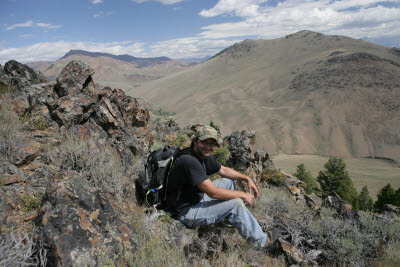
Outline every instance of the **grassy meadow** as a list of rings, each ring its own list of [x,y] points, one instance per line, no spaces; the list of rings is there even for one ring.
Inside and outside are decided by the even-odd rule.
[[[359,192],[363,186],[367,185],[371,196],[376,200],[376,196],[379,190],[389,182],[395,190],[400,187],[400,167],[390,160],[365,158],[342,158],[346,164],[347,170],[356,188]],[[329,157],[316,155],[289,155],[281,154],[272,157],[275,167],[291,174],[295,173],[297,165],[303,163],[307,169],[311,172],[315,179],[318,175],[319,171],[324,169],[324,164],[328,161]]]

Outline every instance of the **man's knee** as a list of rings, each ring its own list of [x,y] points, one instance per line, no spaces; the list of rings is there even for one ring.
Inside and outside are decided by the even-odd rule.
[[[245,204],[242,199],[238,198],[237,198],[230,200],[235,207],[242,208],[246,208]]]
[[[234,181],[232,179],[226,178],[219,178],[213,182],[215,186],[222,188],[229,189],[230,189],[234,190],[235,186]]]

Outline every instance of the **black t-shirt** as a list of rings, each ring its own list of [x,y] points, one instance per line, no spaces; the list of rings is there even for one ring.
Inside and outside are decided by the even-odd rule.
[[[212,155],[200,160],[190,147],[189,148],[182,151],[182,155],[177,158],[168,180],[167,187],[166,210],[175,218],[186,214],[191,206],[199,202],[203,197],[203,192],[196,186],[209,178],[207,176],[216,173],[220,170],[221,166]]]

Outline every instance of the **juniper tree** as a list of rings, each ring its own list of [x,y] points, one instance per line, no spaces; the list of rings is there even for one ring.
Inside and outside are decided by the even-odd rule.
[[[317,180],[320,184],[323,198],[326,198],[330,193],[335,192],[339,195],[342,199],[351,204],[355,207],[357,207],[357,199],[358,195],[353,183],[349,176],[343,159],[336,157],[331,157],[324,165],[325,171],[320,171]]]
[[[375,203],[375,208],[378,209],[382,209],[385,204],[390,204],[394,205],[395,203],[396,193],[392,187],[391,184],[388,184],[382,188],[378,193],[377,196],[377,200]]]
[[[302,162],[301,164],[297,166],[297,170],[294,176],[305,183],[305,188],[304,188],[306,193],[309,194],[314,193],[312,192],[317,193],[319,189],[318,186],[318,185],[315,179],[311,174],[310,171],[306,170],[305,166]]]
[[[364,186],[358,196],[358,201],[359,209],[365,211],[372,211],[374,207],[374,202],[372,198],[369,193],[367,186]]]

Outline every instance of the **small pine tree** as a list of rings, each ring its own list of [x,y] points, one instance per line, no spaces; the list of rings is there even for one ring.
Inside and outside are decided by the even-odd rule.
[[[293,175],[306,184],[305,188],[304,188],[306,193],[309,194],[318,192],[318,185],[316,181],[312,176],[310,171],[306,170],[305,166],[303,163],[299,165],[298,164],[296,173],[294,174]]]
[[[400,207],[400,187],[399,187],[395,194],[395,204],[393,204],[399,207]]]
[[[377,200],[375,203],[375,208],[378,209],[382,209],[385,204],[390,204],[394,205],[395,203],[396,192],[394,190],[391,185],[392,184],[388,184],[382,188],[378,193],[377,196]]]
[[[332,192],[336,192],[342,199],[351,204],[357,209],[358,202],[358,195],[353,183],[348,174],[346,170],[346,166],[342,158],[332,157],[324,165],[325,171],[320,171],[317,180],[321,184],[322,197],[325,198]]]
[[[359,209],[363,211],[372,211],[374,207],[374,202],[372,198],[369,193],[367,186],[364,186],[358,196],[358,201]]]
[[[220,133],[220,126],[219,125],[215,123],[211,120],[210,122],[210,126],[216,130],[217,130],[218,133]]]

